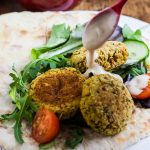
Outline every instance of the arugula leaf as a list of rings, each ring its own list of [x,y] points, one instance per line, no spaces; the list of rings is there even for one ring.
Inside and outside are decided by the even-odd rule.
[[[132,40],[143,41],[142,38],[141,30],[139,30],[139,29],[135,31],[135,32],[131,30],[131,28],[127,25],[125,25],[122,30],[123,36],[124,38]]]
[[[26,104],[28,100],[27,96],[29,95],[27,93],[25,96],[20,98],[19,100],[20,104],[20,108],[19,110],[16,106],[16,109],[10,114],[2,115],[1,118],[2,116],[2,120],[15,120],[14,130],[14,134],[16,139],[18,143],[22,144],[24,141],[22,137],[21,124],[21,123],[23,119],[23,117],[22,117],[24,112],[26,108]]]
[[[82,143],[83,139],[84,132],[83,131],[81,127],[77,126],[75,127],[74,127],[70,133],[71,137],[70,138],[66,140],[65,145],[70,148],[73,149],[80,143]]]
[[[56,55],[58,56],[55,56],[51,58],[42,58],[31,61],[29,64],[27,64],[22,72],[22,78],[24,82],[29,82],[29,83],[35,78],[36,78],[39,73],[42,73],[50,69],[53,69],[63,67],[70,66],[68,58],[64,57],[66,56],[60,55]]]
[[[20,110],[16,108],[11,114],[9,114],[1,115],[1,119],[4,120],[15,120],[13,119],[17,118],[18,112]]]
[[[21,74],[18,74],[14,68],[13,69],[13,73],[10,74],[13,79],[13,83],[11,83],[10,88],[10,93],[9,91],[10,96],[12,99],[13,104],[17,105],[16,106],[15,110],[10,114],[6,114],[1,116],[1,119],[4,120],[13,120],[15,121],[14,130],[14,134],[16,139],[18,143],[22,144],[24,142],[22,137],[21,126],[22,121],[24,118],[28,118],[30,116],[27,116],[23,115],[30,111],[32,113],[31,115],[33,115],[34,112],[35,114],[35,109],[31,108],[34,106],[32,105],[31,105],[27,107],[27,105],[29,101],[28,94],[28,90],[25,83],[23,82]]]
[[[17,74],[17,73],[14,67],[12,68],[13,72],[14,73],[10,73],[11,78],[12,76],[13,81],[10,85],[10,88],[9,95],[11,98],[13,103],[17,105],[16,106],[18,107],[19,110],[21,108],[19,100],[20,96],[22,96],[25,94],[22,94],[27,92],[27,88],[25,84],[23,83],[22,79],[21,74]],[[19,94],[22,93],[21,95]]]
[[[16,122],[14,128],[14,134],[16,139],[19,144],[23,144],[24,142],[23,138],[22,137],[21,124],[21,120],[16,120]]]
[[[58,25],[53,25],[50,38],[46,44],[47,45],[45,45],[41,47],[33,48],[32,51],[32,57],[33,59],[37,59],[39,56],[39,55],[48,51],[51,51],[52,49],[57,47],[61,45],[62,44],[64,44],[69,38],[70,34],[71,30],[70,32],[70,27],[66,27],[66,25],[64,24],[60,24]]]
[[[55,69],[56,67],[56,63],[54,62],[50,62],[50,67],[51,69]]]
[[[20,111],[19,111],[17,116],[16,121],[14,128],[14,133],[15,137],[18,142],[18,143],[22,144],[24,141],[22,137],[21,124],[22,120],[22,116],[26,106],[27,100],[27,95],[28,97],[27,93],[25,96],[20,98],[21,107]]]
[[[0,118],[3,120],[13,120],[15,121],[14,130],[14,134],[16,139],[18,143],[22,144],[24,142],[22,137],[21,124],[23,119],[27,120],[30,124],[31,124],[35,114],[38,109],[37,105],[32,101],[29,99],[28,90],[28,84],[40,74],[52,68],[57,68],[69,66],[71,65],[68,63],[68,59],[62,55],[60,55],[50,58],[39,59],[31,61],[30,63],[25,66],[23,70],[19,73],[18,74],[14,67],[12,68],[13,72],[9,74],[12,77],[13,81],[10,85],[10,89],[9,94],[12,100],[12,103],[16,105],[16,107],[14,111],[10,114],[6,114],[1,116]]]
[[[32,48],[31,55],[33,60],[38,59],[39,56],[44,53],[50,50],[49,47],[45,46],[41,46],[43,47]]]
[[[16,109],[10,114],[2,115],[1,118],[2,116],[2,120],[15,120],[14,130],[14,134],[16,139],[18,143],[22,144],[24,141],[22,137],[22,133],[21,129],[22,125],[21,126],[22,121],[24,118],[28,118],[31,117],[27,115],[29,114],[26,114],[26,117],[23,115],[33,108],[30,107],[28,111],[28,109],[26,109],[26,104],[28,100],[28,94],[27,94],[23,97],[21,97],[19,101],[20,101],[20,106],[21,106],[19,110],[16,106]]]
[[[22,117],[24,112],[26,108],[26,104],[28,99],[28,95],[27,93],[24,97],[20,97],[19,102],[20,100],[21,107],[20,111],[19,111],[17,116],[16,121],[14,128],[14,133],[15,137],[18,142],[18,143],[22,144],[24,142],[22,137],[21,124],[23,117]]]
[[[17,106],[15,110],[10,114],[1,115],[1,119],[4,120],[15,120],[14,133],[16,139],[18,143],[22,144],[24,142],[22,138],[21,125],[21,121],[22,123],[23,118],[30,119],[29,113],[28,115],[27,113],[30,111],[31,114],[32,107],[30,107],[28,111],[28,109],[26,109],[26,104],[28,100],[27,97],[27,93],[25,97],[22,97],[20,98],[18,104],[19,102],[19,109],[16,102],[16,106]],[[36,112],[35,111],[35,110],[33,110],[31,115]],[[23,117],[23,114],[26,114],[26,118],[24,115]],[[33,120],[33,117],[32,118]]]

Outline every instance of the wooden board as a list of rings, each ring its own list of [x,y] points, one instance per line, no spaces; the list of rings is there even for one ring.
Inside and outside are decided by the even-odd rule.
[[[128,0],[128,1],[125,7],[124,8],[122,13],[126,15],[134,17],[150,23],[150,0]],[[80,4],[73,9],[78,10],[100,10],[106,7],[115,3],[117,1],[115,0],[82,0]],[[0,14],[1,14],[14,11],[21,11],[25,10],[24,8],[20,6],[17,2],[17,0],[0,0]]]

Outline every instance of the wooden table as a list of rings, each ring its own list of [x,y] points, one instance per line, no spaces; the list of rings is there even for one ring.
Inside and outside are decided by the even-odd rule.
[[[122,12],[123,14],[137,18],[150,23],[150,0],[128,0],[128,1]],[[106,7],[115,3],[117,1],[115,0],[82,0],[82,1],[79,5],[74,8],[76,10],[100,10]],[[24,8],[20,6],[17,2],[17,0],[0,0],[0,14],[16,11],[20,11],[18,12],[25,10]]]

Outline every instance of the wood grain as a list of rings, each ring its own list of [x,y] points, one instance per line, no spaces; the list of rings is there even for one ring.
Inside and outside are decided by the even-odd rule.
[[[128,1],[122,12],[123,14],[137,18],[150,23],[150,0],[128,0]],[[80,4],[75,7],[74,10],[100,10],[106,7],[115,3],[117,1],[115,0],[82,0]],[[24,8],[20,6],[17,2],[17,0],[0,0],[0,14],[16,11],[21,11],[25,10]]]
[[[150,23],[150,0],[128,0],[128,2],[127,3],[123,9],[122,14],[123,14],[137,18]],[[100,10],[115,3],[117,1],[115,0],[83,0],[75,9],[92,10]]]

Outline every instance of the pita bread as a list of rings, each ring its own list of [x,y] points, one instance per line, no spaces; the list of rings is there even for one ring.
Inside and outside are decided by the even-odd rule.
[[[12,112],[14,108],[8,95],[9,87],[10,82],[11,84],[11,79],[9,75],[11,71],[12,66],[14,63],[18,71],[19,71],[23,68],[25,64],[29,62],[31,58],[30,57],[31,48],[44,44],[46,41],[47,34],[50,30],[53,24],[65,23],[73,27],[77,24],[82,24],[86,22],[96,14],[93,12],[49,12],[39,13],[23,12],[21,13],[12,13],[0,16],[0,80],[0,114],[8,113]],[[89,129],[84,129],[85,135],[83,142],[77,146],[76,150],[121,150],[125,149],[138,141],[143,138],[150,135],[150,109],[145,109],[135,108],[135,111],[126,129],[119,134],[115,136],[111,137],[105,137],[100,135]],[[30,137],[30,127],[27,126],[25,122],[24,122],[22,127],[25,143],[21,145],[17,144],[14,137],[13,130],[13,122],[8,122],[4,124],[0,123],[0,146],[7,150],[39,150],[38,144]],[[64,145],[64,138],[67,134],[68,130],[64,128],[55,141],[54,146],[50,149],[55,150],[62,150],[67,149]]]

